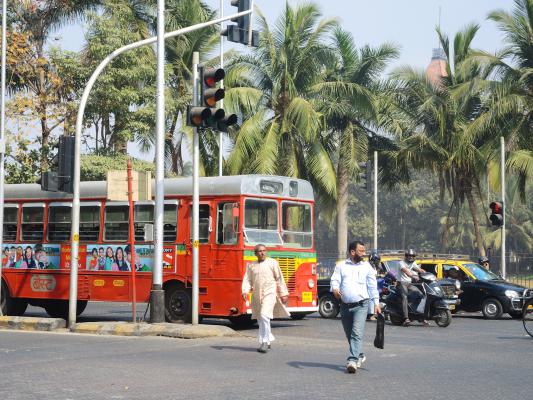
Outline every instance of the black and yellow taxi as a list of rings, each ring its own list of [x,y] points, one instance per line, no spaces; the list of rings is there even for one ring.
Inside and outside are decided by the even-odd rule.
[[[461,283],[460,302],[459,309],[469,312],[482,312],[486,319],[498,319],[506,312],[513,318],[521,318],[524,299],[531,295],[530,289],[507,281],[497,274],[484,268],[476,262],[470,260],[469,256],[457,255],[435,254],[431,255],[420,255],[417,263],[425,270],[433,273],[439,278],[456,279]]]

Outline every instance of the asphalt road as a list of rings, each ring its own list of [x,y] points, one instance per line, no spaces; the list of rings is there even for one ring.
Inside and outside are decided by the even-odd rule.
[[[273,322],[273,332],[277,338],[271,351],[264,355],[256,352],[256,329],[240,330],[241,337],[192,340],[150,337],[146,338],[80,335],[68,333],[37,333],[10,331],[0,331],[0,368],[2,379],[0,399],[307,399],[438,399],[525,399],[533,397],[533,339],[526,335],[521,322],[508,319],[486,321],[476,314],[455,316],[449,328],[414,326],[406,328],[386,325],[385,350],[372,348],[375,323],[368,322],[365,339],[366,363],[354,376],[343,372],[348,345],[342,335],[340,320],[326,320],[314,315],[300,321],[285,320]],[[130,310],[127,304],[90,304],[82,319],[89,320],[93,318],[128,319]],[[30,309],[28,315],[40,315],[38,309]],[[205,323],[226,323],[218,320],[206,320]]]

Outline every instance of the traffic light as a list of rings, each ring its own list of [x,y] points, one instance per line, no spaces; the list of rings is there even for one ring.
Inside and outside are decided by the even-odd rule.
[[[57,176],[58,190],[69,193],[73,193],[74,158],[75,142],[75,136],[62,136],[59,138],[58,159],[58,174]]]
[[[227,36],[228,40],[234,42],[249,45],[250,14],[232,19],[233,22],[237,22],[237,25],[228,25],[222,33],[223,36]],[[238,8],[238,12],[250,10],[251,6],[250,0],[232,0],[231,5]],[[258,47],[259,43],[259,32],[252,29],[252,41],[251,46]]]
[[[504,223],[504,214],[503,203],[499,202],[492,202],[490,205],[491,211],[490,220],[493,226],[501,227]]]
[[[216,103],[225,97],[225,92],[223,88],[217,88],[216,85],[225,77],[225,71],[221,68],[210,68],[200,67],[200,92],[201,104],[189,106],[187,112],[187,125],[202,128],[211,128],[220,131],[227,132],[229,126],[234,125],[237,121],[237,117],[234,113],[226,115],[225,111],[221,108],[216,108]]]
[[[372,163],[369,159],[368,161],[358,163],[358,166],[360,170],[359,176],[362,188],[366,189],[367,192],[371,193],[372,191]]]

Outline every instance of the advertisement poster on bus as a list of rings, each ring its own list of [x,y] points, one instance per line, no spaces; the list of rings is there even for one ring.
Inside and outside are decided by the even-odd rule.
[[[38,244],[27,244],[7,245],[7,243],[3,250],[2,259],[2,268],[27,269],[60,269],[60,245]]]
[[[2,261],[2,268],[29,269],[69,269],[71,264],[71,245],[31,244],[19,244],[11,246],[5,246]],[[109,245],[95,244],[93,245],[79,245],[79,251],[78,262],[80,270],[126,272],[131,270],[131,263],[132,257],[130,245]],[[139,272],[151,272],[153,267],[154,247],[150,245],[135,245],[135,269]],[[174,271],[176,250],[174,246],[163,246],[163,271]]]

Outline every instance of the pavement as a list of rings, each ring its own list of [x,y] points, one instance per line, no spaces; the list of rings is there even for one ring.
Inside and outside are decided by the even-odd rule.
[[[215,337],[223,337],[240,336],[237,332],[226,326],[201,324],[197,325],[169,323],[131,323],[122,321],[114,322],[104,321],[106,322],[88,322],[78,323],[69,331],[77,333],[88,334],[130,336],[159,336],[188,339],[193,339]],[[66,320],[59,318],[24,317],[4,316],[0,316],[0,329],[22,330],[29,331],[66,331]]]

